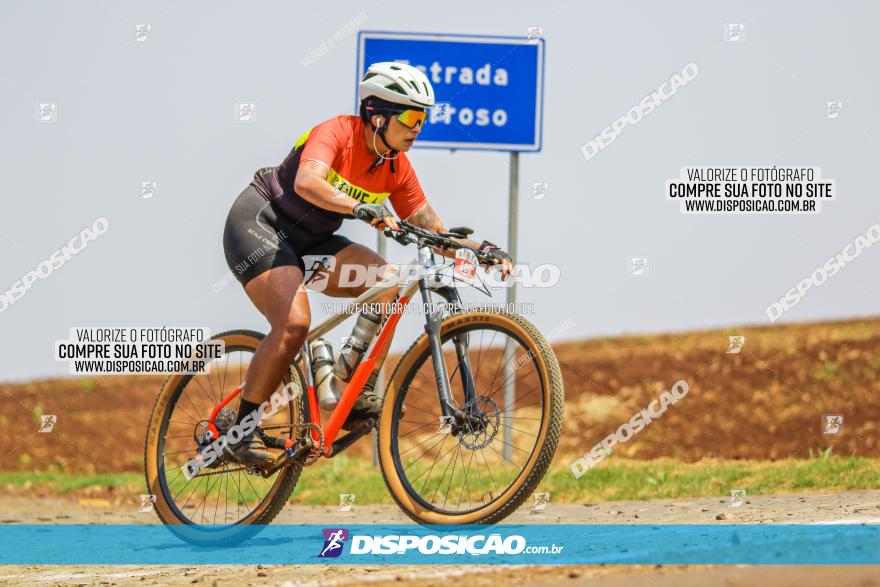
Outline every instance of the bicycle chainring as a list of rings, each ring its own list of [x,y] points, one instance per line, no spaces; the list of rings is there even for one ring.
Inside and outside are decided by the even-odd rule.
[[[307,440],[314,443],[314,439],[311,438],[311,430],[316,431],[319,438],[318,445],[313,447],[306,455],[303,461],[303,466],[308,466],[315,463],[322,455],[324,451],[325,443],[324,435],[322,429],[314,423],[307,423],[305,424],[298,424],[294,427],[308,430],[302,436],[307,436]]]

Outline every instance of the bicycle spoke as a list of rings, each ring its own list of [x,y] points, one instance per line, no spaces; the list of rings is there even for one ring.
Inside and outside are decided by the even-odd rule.
[[[478,358],[477,365],[475,372],[475,379],[479,371],[482,360],[483,354],[482,343],[478,354]],[[492,345],[498,332],[497,330],[493,330],[493,334],[488,348],[491,348]],[[481,331],[481,344],[484,336],[483,335],[485,331]]]
[[[188,416],[189,416],[192,421],[193,424],[195,424],[202,418],[193,417],[190,413],[183,409],[182,405],[179,410]],[[199,412],[194,405],[193,408],[196,412],[198,414]],[[186,398],[189,403],[192,404],[192,402],[188,399],[190,398]]]
[[[201,502],[197,505],[194,513],[198,513],[199,509],[203,504],[206,506],[206,502],[210,494],[210,491],[218,481],[218,480],[223,478],[218,477],[217,479],[209,480],[205,480],[206,487],[205,494]],[[200,519],[205,519],[205,513],[204,508]]]
[[[414,483],[423,476],[430,473],[430,469],[425,469],[422,473],[410,480]],[[445,453],[436,459],[436,463],[442,461],[449,453],[455,449],[455,445]]]
[[[213,522],[211,523],[216,524],[216,519],[217,511],[219,507],[220,499],[220,492],[218,492],[217,496],[217,500],[215,506]],[[224,482],[225,476],[221,476],[223,477],[220,477],[220,486],[222,489]]]
[[[417,411],[423,412],[432,416],[436,416],[435,415],[434,413],[427,410],[418,406],[413,405],[409,405],[406,410],[412,409],[419,410]]]
[[[215,369],[214,366],[216,366],[216,362],[212,365],[212,369],[216,374],[219,387],[219,398],[222,400],[224,397],[224,389],[220,374],[219,369]]]
[[[473,461],[475,455],[475,451],[471,451],[470,459],[467,466],[464,470],[464,477],[465,481],[459,496],[459,500],[457,506],[461,506],[461,501],[463,497],[466,488],[468,492],[468,503],[471,504],[470,493],[469,486],[467,480],[467,472],[470,468],[470,466]]]
[[[497,365],[492,379],[489,386],[489,389],[492,389],[497,378],[500,372],[503,365],[502,363],[504,356],[503,349],[499,354],[498,364]]]
[[[176,473],[174,478],[170,481],[169,482],[169,486],[173,484],[173,483],[182,473],[181,469],[180,468],[176,468]],[[165,471],[166,477],[168,469],[166,467]]]
[[[191,381],[194,381],[198,387],[207,398],[212,406],[217,403],[216,399],[211,396],[203,387],[200,382],[200,375],[194,375],[191,379]]]
[[[430,501],[432,501],[433,502],[437,492],[440,488],[442,485],[443,480],[445,477],[446,473],[448,470],[450,463],[447,463],[446,468],[444,471],[443,475],[441,477],[436,489],[435,490],[433,495],[432,496]],[[454,448],[458,448],[457,444]],[[455,455],[454,454],[453,457],[453,461],[455,457]],[[436,460],[435,458],[435,462],[436,464]]]
[[[227,483],[226,492],[224,496],[224,524],[228,519],[229,515],[228,510],[228,503],[230,479],[234,478],[231,474],[227,479]]]
[[[401,457],[407,452],[416,448],[417,448],[426,442],[432,439],[440,433],[438,432],[433,435],[425,440],[414,446],[409,449],[403,453],[399,453]],[[441,442],[439,441],[426,451],[415,460],[417,461],[423,456],[432,450],[434,446],[435,446]],[[444,439],[447,437],[444,435]]]
[[[488,446],[499,459],[499,460],[503,466],[508,466],[516,468],[512,461],[509,461],[503,457],[503,455],[491,444],[487,445]]]
[[[195,453],[198,452],[197,449],[192,449],[190,450],[184,450],[172,452],[163,452],[162,455],[164,457],[172,455],[191,453]]]
[[[489,465],[483,450],[480,450],[479,452],[483,459],[485,466],[486,464],[486,469],[489,474],[490,478],[492,481],[492,490],[496,489],[497,484],[494,479],[491,468]],[[490,493],[490,497],[493,497],[491,491]]]
[[[221,378],[221,394],[225,389],[226,375],[228,368],[228,359],[229,355],[227,353],[225,356],[225,363],[222,375],[218,374]]]
[[[192,434],[185,434],[181,436],[166,436],[165,438],[166,440],[170,438],[192,438]],[[172,420],[170,421],[176,424],[182,424],[185,426],[189,426],[193,425],[189,422],[182,422],[179,420]]]
[[[181,510],[185,509],[198,487],[199,482],[197,481],[194,486],[192,490],[186,500],[180,508]],[[186,488],[190,483],[193,479],[189,479],[179,493],[174,498],[176,502],[178,497]]]
[[[260,492],[254,487],[250,479],[251,475],[245,474],[245,476],[244,477],[248,484],[257,496]]]
[[[451,490],[452,483],[454,479],[455,470],[457,465],[457,457],[459,457],[461,452],[460,446],[462,445],[458,444],[456,452],[453,456],[452,463],[452,470],[450,476],[450,480],[446,491],[444,495],[444,499],[443,503],[444,507],[447,505],[449,494]],[[441,481],[440,485],[442,485],[442,477]]]
[[[524,394],[520,394],[514,401],[506,405],[498,412],[502,413],[506,413],[510,407],[511,407],[518,401],[529,395],[541,387],[540,385],[533,388]]]
[[[511,377],[507,377],[504,381],[503,380],[497,389],[496,387],[488,397],[494,397],[495,393],[499,390],[504,388]],[[519,381],[524,377],[530,373],[525,373],[527,374],[522,375],[514,380],[513,383],[514,384]],[[514,370],[514,375],[516,372]]]
[[[399,439],[400,438],[407,436],[416,432],[430,425],[435,424],[437,424],[434,422],[428,422],[404,434],[399,435]]]
[[[537,435],[531,434],[529,433],[509,425],[503,424],[502,425],[502,426],[508,428],[517,432],[523,434],[537,438]]]

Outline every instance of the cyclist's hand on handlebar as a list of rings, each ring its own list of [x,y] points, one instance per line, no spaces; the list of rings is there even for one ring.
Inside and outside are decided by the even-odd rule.
[[[369,224],[378,230],[389,229],[395,231],[400,230],[397,222],[389,210],[382,204],[375,204],[359,203],[353,209],[353,215],[357,218]]]
[[[492,265],[498,265],[502,273],[502,279],[506,280],[513,272],[513,261],[510,255],[505,251],[493,243],[484,240],[479,247],[480,252],[489,258]]]

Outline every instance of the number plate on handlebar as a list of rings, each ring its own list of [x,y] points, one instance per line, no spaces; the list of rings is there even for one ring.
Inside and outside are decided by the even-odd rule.
[[[477,270],[478,262],[477,258],[474,252],[468,249],[458,249],[455,254],[454,269],[454,274],[458,277],[468,282],[473,282]]]

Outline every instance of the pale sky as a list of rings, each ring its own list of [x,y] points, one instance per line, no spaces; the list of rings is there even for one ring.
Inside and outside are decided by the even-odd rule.
[[[279,164],[297,137],[318,122],[353,109],[357,33],[350,33],[308,67],[301,61],[354,18],[366,30],[524,36],[529,26],[542,26],[547,48],[542,152],[521,155],[519,262],[558,264],[562,278],[554,288],[520,290],[519,299],[534,303],[533,321],[547,333],[568,322],[558,340],[768,323],[763,309],[880,219],[875,173],[880,131],[876,2],[737,3],[735,8],[703,2],[621,4],[544,2],[479,3],[454,1],[422,5],[366,1],[333,3],[237,2],[72,3],[19,0],[5,3],[0,29],[0,121],[5,213],[0,216],[0,293],[6,290],[99,216],[110,220],[107,232],[0,313],[0,381],[64,375],[68,366],[54,361],[53,343],[75,326],[169,326],[267,329],[267,325],[235,282],[216,294],[211,286],[227,272],[221,240],[227,209],[258,167]],[[664,197],[664,184],[684,166],[819,166],[840,193],[815,216],[687,216]],[[415,150],[409,155],[429,199],[448,226],[470,224],[482,238],[507,246],[508,153]],[[821,320],[876,314],[880,247],[875,247],[803,298],[780,322]],[[699,66],[699,76],[588,162],[579,148],[691,61]],[[375,231],[349,220],[342,232],[360,242],[375,243]],[[256,122],[246,125],[233,120],[236,102],[256,103]],[[421,328],[412,316],[397,333],[396,348],[406,347]],[[38,103],[57,103],[57,122],[38,123],[34,114]],[[631,257],[648,257],[648,274],[638,278],[627,275]],[[744,23],[742,42],[724,40],[728,23]],[[391,242],[388,258],[402,262],[416,253]],[[133,41],[138,23],[152,26],[144,42]],[[157,182],[154,198],[140,198],[144,181]],[[841,102],[838,118],[825,118],[827,101]],[[548,182],[546,197],[532,198],[534,182]]]

